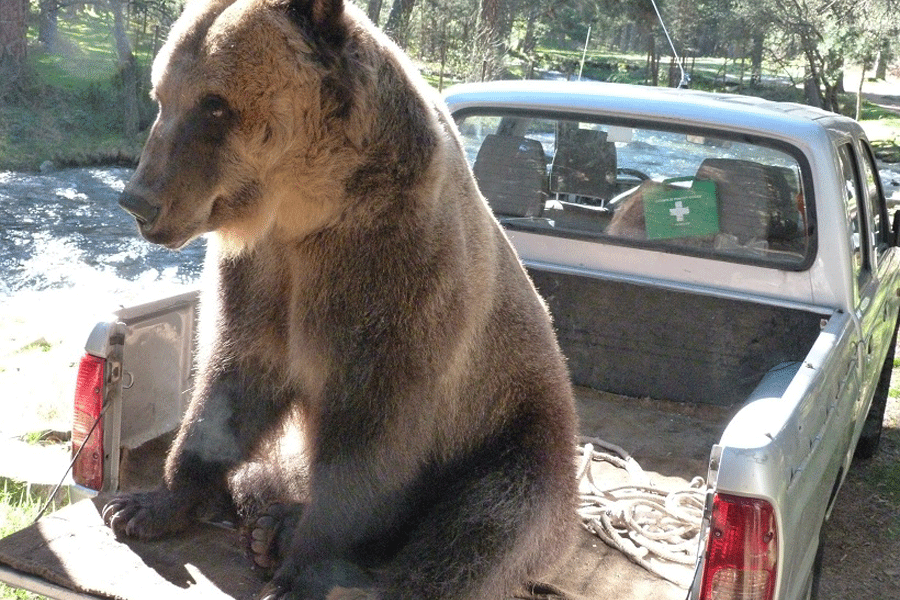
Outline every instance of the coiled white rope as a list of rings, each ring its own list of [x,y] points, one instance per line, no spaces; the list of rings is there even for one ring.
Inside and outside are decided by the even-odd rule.
[[[580,437],[579,442],[580,458],[577,475],[581,491],[578,511],[584,526],[609,546],[620,551],[641,567],[685,589],[689,587],[697,554],[706,490],[705,480],[696,476],[686,489],[668,492],[652,485],[640,465],[622,448],[596,438]],[[594,481],[591,466],[594,461],[604,461],[628,472],[633,483],[617,487],[602,488]]]

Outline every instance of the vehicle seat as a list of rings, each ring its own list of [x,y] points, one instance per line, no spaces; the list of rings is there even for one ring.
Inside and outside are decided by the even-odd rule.
[[[793,194],[785,176],[784,169],[746,160],[719,158],[707,158],[701,164],[696,175],[696,179],[710,180],[715,183],[719,206],[719,225],[722,232],[735,236],[740,244],[745,244],[753,240],[768,240],[772,238],[782,238],[797,232],[797,209]]]
[[[490,134],[484,140],[473,165],[473,171],[479,187],[492,209],[498,216],[519,217],[537,217],[542,213],[547,196],[546,157],[542,146],[538,141],[518,136],[507,136]]]
[[[616,174],[617,158],[615,144],[607,141],[607,132],[584,129],[560,130],[550,176],[550,191],[557,194],[566,194],[583,197],[587,203],[601,205],[613,197],[616,191]]]

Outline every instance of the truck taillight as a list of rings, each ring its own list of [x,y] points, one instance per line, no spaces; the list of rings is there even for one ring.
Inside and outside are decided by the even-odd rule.
[[[103,396],[105,360],[86,353],[81,360],[77,376],[74,404],[74,412],[72,436],[72,453],[78,458],[74,461],[72,474],[74,481],[80,485],[96,490],[100,490],[103,482],[103,428],[101,416],[103,405]],[[83,447],[80,454],[76,453]]]
[[[778,555],[776,522],[772,506],[767,501],[716,493],[714,498],[700,598],[702,600],[771,600],[775,589]]]

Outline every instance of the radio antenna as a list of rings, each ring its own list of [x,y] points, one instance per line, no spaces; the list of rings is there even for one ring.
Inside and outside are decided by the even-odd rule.
[[[686,74],[681,60],[678,55],[671,37],[668,32],[656,2],[656,0],[651,0],[661,26],[669,44],[681,74],[681,80],[677,88],[686,88],[689,84],[689,79]]]

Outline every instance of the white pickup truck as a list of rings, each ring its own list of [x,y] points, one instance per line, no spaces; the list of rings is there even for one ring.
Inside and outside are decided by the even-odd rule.
[[[871,149],[860,126],[852,120],[807,107],[731,95],[606,84],[521,81],[459,86],[445,95],[481,189],[548,304],[577,389],[582,434],[627,449],[653,485],[661,490],[690,488],[693,477],[703,476],[696,530],[679,534],[689,543],[686,577],[661,578],[643,568],[655,560],[640,551],[629,559],[594,536],[601,517],[587,515],[579,546],[548,585],[533,589],[533,598],[684,598],[704,600],[797,600],[816,597],[823,528],[854,455],[868,457],[877,450],[893,361],[900,296],[900,256],[896,247],[898,223],[890,221]],[[197,295],[190,293],[120,310],[90,333],[79,376],[73,439],[76,483],[102,498],[77,503],[0,542],[0,579],[56,598],[252,598],[261,586],[241,559],[233,531],[203,525],[173,540],[151,543],[115,540],[97,513],[105,492],[155,485],[160,476],[162,456],[185,407],[191,386]],[[589,463],[594,487],[584,497],[612,494],[622,477]]]

